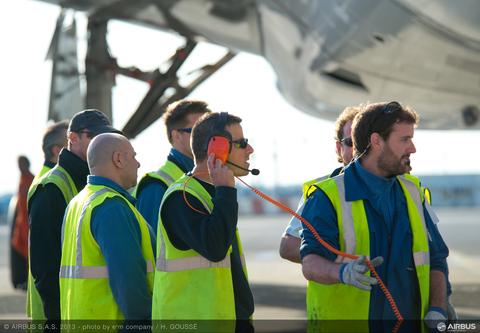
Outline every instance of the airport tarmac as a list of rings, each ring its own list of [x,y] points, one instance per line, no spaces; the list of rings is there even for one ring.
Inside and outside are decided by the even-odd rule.
[[[297,319],[305,319],[305,290],[306,282],[302,274],[300,265],[288,262],[280,258],[278,254],[278,247],[281,236],[289,218],[286,214],[261,216],[245,215],[240,217],[239,228],[246,255],[249,278],[255,298],[255,319],[270,319],[274,320]],[[480,207],[475,208],[442,208],[436,210],[440,220],[439,228],[450,249],[449,263],[450,269],[450,277],[454,292],[452,300],[461,318],[480,319],[480,243],[478,239],[480,232]],[[0,226],[0,319],[20,319],[25,318],[25,292],[15,290],[11,287],[8,263],[8,231],[6,226]]]

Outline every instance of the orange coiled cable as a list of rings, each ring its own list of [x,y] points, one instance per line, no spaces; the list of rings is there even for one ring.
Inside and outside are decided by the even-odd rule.
[[[235,177],[253,192],[265,200],[273,204],[284,211],[292,215],[303,223],[312,233],[317,240],[326,248],[337,255],[355,260],[358,259],[358,256],[342,252],[333,247],[321,238],[317,231],[315,229],[307,220],[285,205],[275,200],[259,190],[251,186],[241,179],[237,177]],[[385,295],[398,321],[401,322],[404,320],[396,304],[396,303],[388,289],[383,282],[376,271],[370,260],[366,259],[366,263],[372,273],[377,280],[381,289]]]
[[[358,256],[351,254],[345,253],[333,247],[321,238],[320,236],[313,226],[304,218],[287,206],[277,201],[266,194],[248,184],[240,178],[235,176],[238,180],[258,196],[274,205],[298,219],[311,231],[317,241],[330,251],[337,255],[355,260]],[[379,285],[391,307],[398,321],[393,329],[392,333],[394,333],[398,331],[404,319],[399,310],[393,297],[379,276],[370,260],[366,259],[366,263]],[[186,185],[193,177],[200,173],[191,174],[189,179],[184,183],[183,190],[183,196],[186,203],[191,209],[204,215],[208,215],[208,212],[204,212],[192,206],[189,202],[186,196]]]

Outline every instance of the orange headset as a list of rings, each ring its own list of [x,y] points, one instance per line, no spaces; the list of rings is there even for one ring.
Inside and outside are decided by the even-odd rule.
[[[216,159],[221,160],[224,165],[227,161],[232,148],[232,143],[231,145],[232,138],[231,134],[225,130],[228,118],[228,112],[221,112],[219,116],[219,120],[215,129],[216,133],[210,137],[208,144],[207,151],[208,155],[214,154]]]

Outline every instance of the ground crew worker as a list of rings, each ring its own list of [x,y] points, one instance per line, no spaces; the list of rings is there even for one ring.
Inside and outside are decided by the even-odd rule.
[[[66,206],[73,197],[85,186],[88,173],[88,166],[86,160],[86,150],[92,138],[98,134],[108,132],[119,132],[111,126],[107,117],[98,110],[85,110],[74,115],[69,125],[68,134],[68,147],[60,152],[58,164],[41,178],[38,184],[30,189],[28,204],[30,231],[30,246],[29,250],[30,270],[34,280],[34,284],[42,300],[34,298],[32,293],[32,310],[39,309],[38,302],[42,303],[45,316],[47,320],[60,320],[60,312],[59,273],[61,253],[61,227]],[[42,319],[42,313],[32,313],[32,319]]]
[[[419,331],[418,320],[445,315],[446,305],[446,260],[448,250],[438,230],[433,223],[423,203],[423,194],[417,178],[405,174],[410,172],[410,155],[416,151],[412,140],[417,117],[415,112],[395,102],[366,105],[354,120],[352,130],[354,148],[359,154],[357,160],[346,168],[344,174],[315,184],[319,188],[308,197],[302,214],[314,227],[323,239],[339,250],[361,256],[355,261],[344,260],[322,246],[308,229],[304,229],[301,251],[303,274],[309,281],[307,291],[307,317],[312,320],[329,319],[374,319],[391,320],[394,324],[396,318],[380,288],[371,286],[378,282],[373,277],[363,274],[369,270],[365,263],[365,257],[373,258],[372,263],[377,266],[377,272],[391,292],[404,319],[417,319],[406,323],[408,331]],[[381,321],[371,321],[372,331],[384,331],[392,329],[383,327]]]
[[[93,319],[110,320],[151,320],[151,299],[153,284],[154,253],[153,249],[155,240],[147,223],[135,207],[135,199],[126,191],[137,184],[137,171],[140,165],[135,157],[136,153],[128,140],[120,134],[108,133],[99,135],[92,140],[87,153],[90,172],[86,187],[72,199],[66,210],[62,233],[63,237],[60,273],[61,320]]]
[[[354,118],[360,109],[360,107],[347,107],[342,112],[337,119],[335,125],[336,151],[338,161],[344,165],[336,169],[329,175],[305,183],[303,188],[308,188],[315,183],[321,180],[338,175],[348,163],[352,160],[353,150],[353,144],[351,136],[351,127]],[[290,261],[297,263],[301,263],[300,252],[302,223],[296,218],[292,217],[281,239],[279,252],[281,257]],[[297,209],[297,214],[301,215],[304,205],[305,197],[303,194]]]
[[[195,162],[193,179],[185,175],[172,184],[165,194],[160,208],[157,241],[157,256],[152,315],[153,319],[200,319],[237,320],[237,331],[250,331],[251,327],[248,321],[254,310],[254,302],[248,281],[242,247],[237,229],[238,213],[237,195],[234,176],[246,176],[249,165],[248,158],[254,151],[242,133],[241,118],[223,112],[206,114],[200,118],[193,128],[191,144]],[[224,164],[212,154],[207,155],[207,146],[214,136],[221,136],[227,139],[228,163]]]
[[[42,148],[44,155],[44,162],[41,170],[35,177],[30,187],[30,189],[37,186],[41,177],[45,174],[57,164],[60,152],[65,147],[67,147],[67,137],[68,121],[60,121],[47,127],[42,139]],[[28,277],[28,289],[26,305],[27,316],[31,318],[33,313],[38,314],[35,319],[44,319],[43,307],[40,301],[40,297],[34,285],[32,276],[29,272]],[[35,302],[31,298],[35,298],[39,301]],[[32,309],[33,306],[37,306],[37,309]]]
[[[42,138],[42,150],[44,154],[44,163],[40,172],[36,175],[32,186],[37,183],[40,178],[57,164],[60,152],[63,148],[67,147],[67,132],[69,124],[68,121],[61,121],[48,126]]]
[[[166,161],[157,171],[146,173],[139,182],[136,193],[138,209],[156,233],[157,229],[158,216],[158,212],[163,196],[169,185],[179,178],[187,172],[193,170],[193,157],[190,146],[190,134],[194,124],[200,116],[207,112],[211,112],[205,102],[193,100],[180,100],[169,105],[166,110],[164,116],[164,120],[168,139],[172,146]]]

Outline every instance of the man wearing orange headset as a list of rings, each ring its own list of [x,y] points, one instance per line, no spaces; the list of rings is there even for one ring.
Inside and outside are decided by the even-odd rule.
[[[203,327],[204,331],[231,331],[234,327],[225,327],[236,323],[236,330],[248,332],[254,331],[249,322],[254,310],[254,302],[248,281],[242,247],[237,229],[238,213],[237,192],[235,186],[235,176],[240,177],[249,173],[249,158],[254,150],[245,137],[238,117],[223,112],[207,114],[201,117],[193,127],[191,144],[195,163],[192,175],[184,175],[170,186],[164,196],[160,207],[157,240],[157,256],[153,299],[152,320],[203,320],[212,325],[222,325],[207,329]]]

